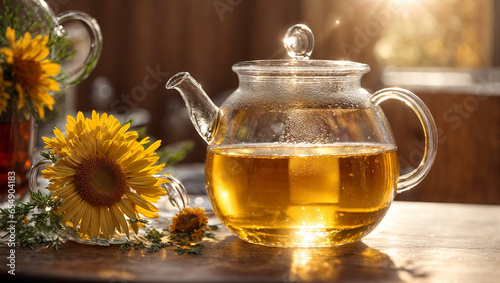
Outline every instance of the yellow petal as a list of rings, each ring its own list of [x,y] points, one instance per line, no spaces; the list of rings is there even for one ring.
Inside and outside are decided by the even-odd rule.
[[[100,207],[99,209],[100,223],[101,229],[103,233],[104,238],[108,238],[111,236],[112,232],[114,229],[114,227],[112,223],[108,223],[106,215],[109,214],[107,207]]]
[[[10,45],[13,46],[15,45],[15,30],[10,27],[7,27],[5,35]]]
[[[132,202],[139,206],[144,208],[145,209],[155,212],[158,212],[158,210],[155,206],[150,203],[146,201],[141,197],[135,193],[128,191],[125,194]]]
[[[76,192],[74,184],[70,184],[60,189],[56,194],[59,198],[63,199],[72,195],[77,195],[78,193]]]
[[[91,218],[92,216],[92,207],[91,205],[87,205],[84,213],[82,214],[80,227],[82,233],[87,234],[89,231]]]
[[[88,206],[89,206],[87,202],[83,201],[82,201],[80,210],[78,210],[74,217],[73,222],[73,223],[75,226],[76,227],[80,221],[81,221],[83,214],[84,216]]]
[[[158,214],[150,211],[148,210],[146,210],[140,207],[138,207],[136,208],[138,213],[148,218],[155,219],[153,218],[158,218]]]
[[[7,48],[3,47],[5,48],[0,48],[0,53],[5,55],[7,57],[11,59],[9,62],[9,60],[6,62],[12,65],[13,63],[13,58],[12,58],[14,55],[12,49],[8,48]]]
[[[91,210],[90,229],[90,234],[95,237],[99,237],[100,231],[101,222],[100,221],[100,211],[98,207],[91,206]]]
[[[19,83],[16,83],[15,88],[18,94],[18,100],[19,98],[18,105],[18,109],[21,109],[24,105],[24,91],[22,87]],[[42,116],[41,118],[43,118]]]
[[[110,207],[111,212],[112,211],[114,218],[118,223],[121,228],[121,231],[125,232],[128,238],[129,234],[129,230],[127,222],[124,217],[123,214],[118,207],[119,206],[114,205]]]
[[[79,202],[80,196],[76,194],[72,195],[71,195],[62,201],[62,205],[61,206],[57,211],[58,214],[64,212],[68,210],[75,209],[74,206]]]
[[[71,210],[64,213],[62,219],[63,223],[64,223],[71,220],[80,210],[81,212],[82,206],[82,201],[80,198],[77,203],[75,205],[74,209]],[[75,225],[76,225],[76,223],[72,223]]]
[[[118,202],[120,209],[131,219],[133,219],[135,220],[136,218],[134,210],[132,207],[126,200],[122,199]]]

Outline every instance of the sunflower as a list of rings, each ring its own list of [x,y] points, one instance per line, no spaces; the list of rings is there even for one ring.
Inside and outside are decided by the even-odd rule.
[[[8,26],[5,35],[11,47],[5,47],[0,49],[0,53],[6,55],[6,62],[12,66],[13,73],[15,80],[15,89],[18,94],[18,108],[20,109],[24,106],[25,96],[29,95],[40,118],[44,119],[44,104],[52,111],[55,101],[48,91],[55,91],[59,90],[59,85],[55,80],[50,77],[59,73],[60,69],[59,65],[46,59],[50,52],[48,46],[46,46],[50,37],[38,35],[33,40],[29,31],[22,37],[16,41],[15,38],[15,30]]]
[[[8,100],[10,97],[10,96],[5,90],[6,87],[10,87],[12,85],[11,82],[5,81],[3,77],[3,71],[0,67],[0,114],[4,112],[2,111],[5,111],[7,107]]]
[[[203,231],[211,231],[210,227],[207,226],[208,220],[205,213],[204,209],[196,207],[192,208],[188,207],[183,209],[173,217],[172,222],[168,229],[174,234],[178,234],[183,233],[189,234],[193,239],[197,240],[201,240],[203,236]]]
[[[149,138],[145,138],[139,141],[137,132],[128,130],[130,124],[121,126],[118,120],[111,115],[104,114],[100,115],[93,111],[91,118],[85,118],[83,114],[79,112],[76,119],[68,115],[65,136],[58,128],[54,129],[55,138],[42,137],[48,150],[57,158],[55,164],[42,171],[44,178],[49,179],[50,183],[48,189],[53,192],[55,197],[62,201],[60,208],[55,212],[62,215],[62,220],[81,234],[110,239],[117,232],[125,232],[129,237],[129,226],[124,215],[133,220],[140,220],[140,215],[150,218],[156,218],[158,210],[153,204],[167,192],[158,185],[167,181],[152,176],[163,169],[164,164],[155,165],[159,158],[155,151],[160,146],[160,141],[156,141],[146,148],[145,144],[149,143]],[[133,221],[130,227],[136,234],[140,225],[137,221]]]

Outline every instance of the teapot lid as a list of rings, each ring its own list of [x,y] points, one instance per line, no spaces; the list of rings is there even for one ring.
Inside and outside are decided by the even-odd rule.
[[[358,77],[371,69],[368,65],[360,63],[348,61],[320,60],[311,60],[309,58],[314,48],[314,37],[310,28],[303,24],[297,24],[289,28],[285,34],[283,42],[288,54],[292,59],[264,60],[257,60],[240,62],[233,65],[232,70],[238,74],[244,75],[261,76],[354,76]]]

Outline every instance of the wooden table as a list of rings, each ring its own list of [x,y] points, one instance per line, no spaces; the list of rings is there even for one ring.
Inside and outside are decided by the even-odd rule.
[[[0,270],[2,278],[56,282],[233,282],[330,282],[335,281],[378,282],[500,282],[500,206],[404,202],[395,202],[378,228],[361,242],[334,248],[285,249],[264,247],[245,243],[224,229],[216,231],[216,241],[206,240],[203,256],[177,255],[171,247],[156,253],[148,253],[143,250],[122,253],[116,246],[108,247],[86,246],[70,242],[63,244],[63,248],[58,251],[41,247],[33,250],[16,249],[16,276],[7,275],[6,257],[9,249],[0,248],[1,259]]]

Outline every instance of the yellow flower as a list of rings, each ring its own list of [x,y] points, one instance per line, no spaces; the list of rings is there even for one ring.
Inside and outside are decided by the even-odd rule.
[[[45,148],[57,153],[58,160],[55,164],[42,171],[44,178],[49,179],[50,184],[48,188],[62,201],[61,207],[55,212],[62,215],[63,222],[71,222],[73,228],[83,235],[100,236],[108,239],[118,232],[125,232],[129,237],[129,226],[124,215],[133,220],[140,219],[140,215],[150,218],[156,218],[158,210],[153,204],[167,192],[158,185],[167,181],[151,176],[162,170],[164,165],[154,165],[159,159],[155,151],[160,146],[160,141],[155,142],[145,149],[144,145],[150,141],[147,137],[137,142],[138,134],[134,131],[128,131],[129,124],[121,126],[115,117],[105,114],[100,115],[93,111],[91,118],[85,118],[83,114],[79,112],[76,120],[68,115],[65,136],[56,127],[54,131],[55,137],[51,139],[42,137],[46,144]],[[140,223],[136,223],[129,225],[136,232],[141,227]]]
[[[202,235],[203,229],[201,228],[197,229],[195,229],[192,234],[193,238],[199,240],[201,240],[203,236]]]
[[[0,53],[3,53],[7,57],[6,62],[12,66],[13,72],[15,79],[15,89],[19,96],[18,107],[20,110],[24,105],[25,96],[29,95],[40,118],[44,118],[44,104],[52,111],[55,102],[52,96],[47,92],[48,90],[55,91],[59,90],[59,84],[50,77],[59,73],[60,69],[59,65],[46,59],[50,52],[46,45],[48,41],[48,36],[37,35],[33,40],[29,32],[16,41],[15,38],[15,32],[12,28],[8,27],[5,34],[10,46],[6,47],[0,49]]]
[[[5,90],[6,87],[10,87],[12,84],[13,83],[4,80],[3,75],[3,71],[0,67],[0,114],[1,114],[6,110],[7,106],[8,98],[9,100],[10,96]]]
[[[169,228],[171,232],[177,234],[182,232],[189,234],[196,240],[202,240],[202,231],[210,231],[210,229],[207,225],[208,221],[204,209],[196,207],[192,208],[188,207],[183,209],[173,217],[172,222]]]

